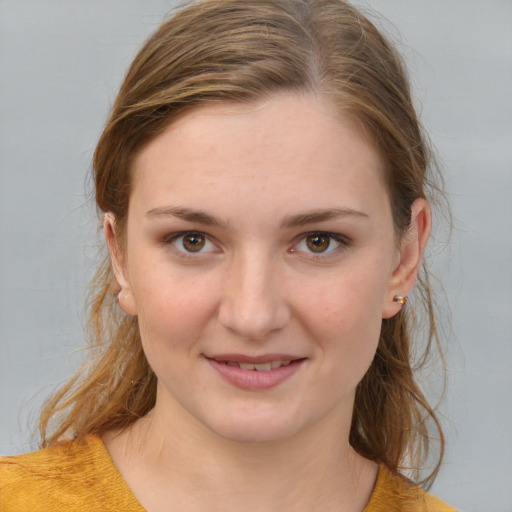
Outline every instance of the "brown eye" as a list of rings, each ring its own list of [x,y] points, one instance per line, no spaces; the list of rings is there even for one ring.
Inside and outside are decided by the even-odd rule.
[[[183,235],[182,240],[182,244],[185,250],[189,252],[197,252],[201,251],[204,247],[206,242],[205,236],[199,233],[192,233]]]
[[[305,241],[308,248],[311,252],[320,253],[325,251],[329,248],[330,242],[330,237],[326,235],[322,234],[312,234],[307,236]]]

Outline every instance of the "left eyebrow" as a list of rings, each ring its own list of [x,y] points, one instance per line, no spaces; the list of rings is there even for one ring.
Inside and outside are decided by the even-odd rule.
[[[327,209],[324,209],[301,213],[286,217],[282,223],[282,227],[289,228],[299,227],[304,225],[342,218],[350,217],[361,218],[369,218],[369,215],[360,211],[347,208],[331,208]]]

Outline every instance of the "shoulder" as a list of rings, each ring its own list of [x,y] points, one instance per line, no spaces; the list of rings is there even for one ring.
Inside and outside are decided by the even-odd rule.
[[[364,512],[408,512],[413,510],[416,512],[457,512],[456,509],[447,504],[440,499],[424,490],[401,475],[391,472],[381,464],[376,484],[370,500]]]
[[[81,443],[69,442],[60,444],[32,453],[10,457],[0,457],[0,512],[20,511],[29,512],[78,512],[94,510],[114,511],[121,501],[126,510],[141,510],[134,500],[117,472],[100,438],[91,435]]]

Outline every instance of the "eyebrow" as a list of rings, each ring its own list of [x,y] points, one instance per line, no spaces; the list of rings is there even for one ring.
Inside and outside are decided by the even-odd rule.
[[[144,214],[148,217],[172,216],[189,222],[212,226],[226,227],[226,223],[215,217],[201,210],[195,210],[183,207],[158,207],[150,210]]]
[[[329,208],[310,211],[285,217],[280,226],[286,228],[291,228],[342,218],[352,217],[359,218],[369,218],[367,213],[349,208]],[[157,207],[146,212],[146,217],[172,216],[188,222],[201,224],[209,226],[218,226],[226,229],[227,224],[218,218],[201,210],[195,210],[183,207]]]
[[[327,209],[322,209],[293,215],[285,218],[282,223],[282,227],[291,228],[331,220],[350,217],[359,218],[370,218],[367,213],[349,208],[329,208]]]

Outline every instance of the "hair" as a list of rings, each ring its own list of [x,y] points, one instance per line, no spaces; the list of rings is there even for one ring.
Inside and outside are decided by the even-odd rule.
[[[329,99],[342,115],[354,121],[362,134],[370,139],[383,159],[395,230],[398,241],[408,230],[413,200],[431,196],[438,189],[431,178],[436,171],[429,144],[414,108],[404,64],[396,49],[362,13],[343,0],[204,0],[190,4],[162,24],[141,49],[127,73],[95,151],[93,165],[96,202],[101,212],[112,212],[122,241],[125,230],[132,179],[132,162],[137,153],[178,118],[196,107],[214,102],[253,102],[280,92],[315,93]],[[86,435],[125,429],[152,409],[156,398],[156,379],[142,350],[137,318],[125,314],[116,303],[118,286],[107,254],[95,274],[89,305],[89,358],[76,375],[45,402],[40,421],[41,447],[70,437],[80,442]],[[433,346],[439,346],[429,274],[424,265],[417,283],[417,308],[426,312],[427,330],[419,359],[414,357],[418,344],[411,345],[410,333],[413,321],[409,306],[392,318],[383,320],[378,348],[371,367],[357,387],[349,443],[362,456],[385,465],[394,472],[408,467],[419,468],[427,460],[430,436],[427,426],[433,425],[440,445],[432,473],[420,483],[431,484],[440,466],[444,444],[442,431],[435,413],[415,381],[414,374],[424,364]]]

